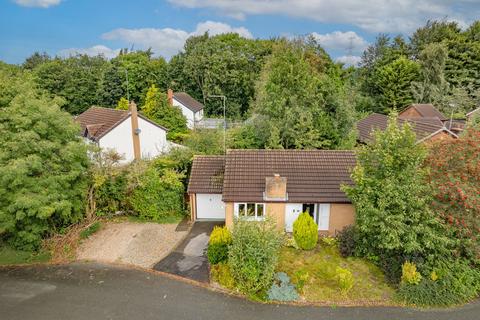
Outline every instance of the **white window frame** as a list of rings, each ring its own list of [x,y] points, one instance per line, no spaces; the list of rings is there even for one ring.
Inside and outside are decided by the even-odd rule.
[[[266,211],[266,203],[240,202],[239,203],[235,203],[234,208],[234,214],[236,218],[240,217],[247,220],[256,220],[260,221],[265,219]],[[248,204],[254,204],[255,206],[255,215],[253,216],[248,216],[246,215]],[[258,216],[258,208],[259,206],[263,206],[263,214],[262,216]],[[240,205],[244,205],[244,211],[243,215],[240,215],[239,208]]]

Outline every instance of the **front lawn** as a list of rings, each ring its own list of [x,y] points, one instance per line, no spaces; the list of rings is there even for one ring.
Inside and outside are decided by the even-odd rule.
[[[372,264],[362,259],[349,257],[347,258],[342,258],[335,244],[328,245],[320,240],[315,249],[308,251],[297,249],[290,247],[283,247],[280,254],[279,263],[277,270],[285,272],[291,277],[292,282],[296,285],[305,301],[311,302],[351,304],[393,304],[394,289],[387,285],[381,270]],[[352,272],[354,279],[354,285],[348,292],[342,293],[336,280],[337,267],[343,268]],[[302,282],[305,282],[302,289]]]

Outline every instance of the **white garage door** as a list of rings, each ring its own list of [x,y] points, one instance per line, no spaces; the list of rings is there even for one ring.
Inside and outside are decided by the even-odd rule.
[[[225,206],[222,200],[222,194],[196,194],[197,218],[198,219],[224,220],[225,220]]]

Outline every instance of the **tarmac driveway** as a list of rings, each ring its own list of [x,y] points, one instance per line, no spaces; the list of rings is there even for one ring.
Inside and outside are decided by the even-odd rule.
[[[169,273],[202,282],[209,282],[209,267],[208,260],[206,256],[206,251],[208,244],[210,234],[214,227],[218,225],[223,225],[223,222],[203,221],[194,223],[194,224],[190,232],[184,240],[178,245],[176,249],[158,263],[154,265],[153,269],[156,270]]]

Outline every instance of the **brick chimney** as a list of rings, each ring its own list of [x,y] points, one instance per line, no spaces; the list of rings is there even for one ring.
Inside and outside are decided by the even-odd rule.
[[[282,177],[278,174],[274,174],[273,177],[266,177],[266,183],[265,192],[264,196],[265,200],[279,201],[283,201],[287,200],[287,177]]]
[[[167,100],[169,105],[172,106],[173,106],[173,91],[172,89],[168,89],[167,92]]]
[[[134,159],[136,160],[140,160],[141,158],[140,145],[140,131],[138,123],[138,116],[137,107],[134,101],[131,101],[129,107],[131,116],[131,120],[132,134],[133,141]]]

